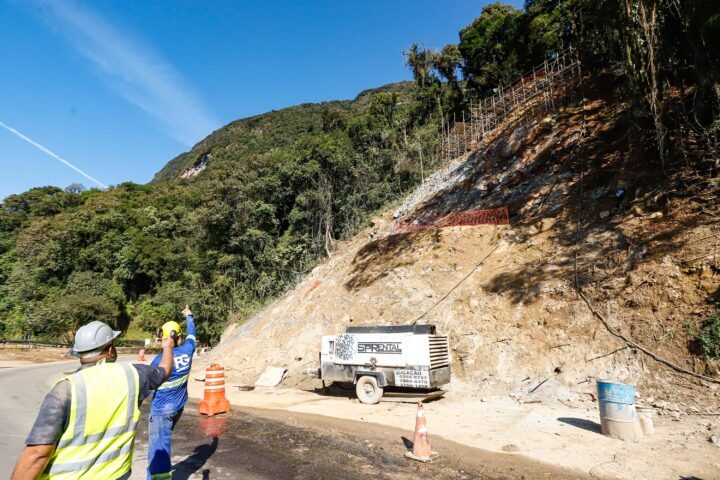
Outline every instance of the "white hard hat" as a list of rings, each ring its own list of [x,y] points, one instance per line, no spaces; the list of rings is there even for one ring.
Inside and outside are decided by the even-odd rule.
[[[121,331],[113,331],[111,327],[104,323],[99,321],[94,321],[79,328],[75,336],[75,342],[73,348],[73,352],[83,357],[89,357],[100,353],[104,347],[111,343],[116,338],[121,334]]]

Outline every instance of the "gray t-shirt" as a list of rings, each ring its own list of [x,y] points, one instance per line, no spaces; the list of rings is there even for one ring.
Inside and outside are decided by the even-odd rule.
[[[44,399],[35,422],[25,442],[26,445],[45,445],[56,444],[65,428],[70,414],[71,398],[71,389],[68,381],[61,381],[54,386]],[[143,364],[133,364],[132,366],[138,371],[139,385],[138,408],[151,392],[159,387],[165,381],[165,371],[161,368]]]

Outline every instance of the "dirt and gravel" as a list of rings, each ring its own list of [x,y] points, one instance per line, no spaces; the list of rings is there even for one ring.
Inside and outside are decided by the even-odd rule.
[[[718,205],[704,197],[694,178],[670,177],[653,165],[652,153],[637,146],[621,114],[628,106],[588,91],[586,98],[547,117],[517,119],[494,132],[476,151],[454,161],[401,203],[374,219],[370,227],[345,242],[291,291],[245,323],[231,325],[209,359],[226,365],[230,383],[251,385],[269,365],[289,369],[282,387],[312,390],[320,385],[302,372],[316,365],[321,336],[341,332],[347,326],[431,323],[450,338],[453,375],[449,390],[458,400],[478,409],[482,399],[496,400],[500,417],[509,402],[522,405],[537,399],[533,389],[544,381],[543,402],[573,407],[587,405],[586,420],[590,420],[597,379],[608,378],[638,386],[639,400],[652,407],[660,419],[676,417],[668,426],[668,438],[638,448],[637,454],[654,458],[672,473],[683,474],[683,462],[716,468],[708,459],[707,434],[719,426],[712,423],[718,413],[719,384],[677,373],[611,334],[576,292],[578,285],[612,328],[675,365],[711,377],[719,371],[717,363],[701,357],[693,338],[720,297],[720,231]],[[409,222],[451,212],[507,206],[511,214],[511,225],[451,227],[395,234],[394,221]],[[560,454],[538,453],[532,458],[561,463],[562,457],[580,468],[591,468],[591,460],[566,453],[576,442],[554,442],[556,435],[526,424],[528,431],[514,433],[548,441]],[[604,439],[596,435],[584,439],[589,448]],[[443,435],[457,440],[457,431],[449,429]],[[676,463],[676,447],[687,458]],[[632,464],[631,453],[623,461]]]
[[[677,478],[720,479],[719,449],[707,440],[713,431],[720,431],[720,422],[715,417],[658,410],[654,420],[656,434],[641,439],[639,443],[622,442],[601,435],[596,401],[590,399],[558,400],[558,386],[551,384],[538,389],[532,399],[520,401],[506,397],[471,397],[450,392],[444,398],[424,404],[433,448],[442,454],[457,454],[457,444],[465,445],[463,458],[488,458],[488,468],[497,468],[500,473],[507,463],[522,465],[524,461],[532,462],[536,473],[553,465],[580,477],[632,480],[648,480]],[[235,407],[257,411],[259,415],[269,415],[280,420],[294,418],[294,414],[311,414],[323,422],[308,423],[309,427],[323,431],[347,424],[355,434],[371,427],[385,442],[401,449],[399,435],[412,440],[417,406],[407,403],[383,402],[377,405],[363,405],[348,391],[338,388],[304,391],[293,389],[259,389],[244,391],[229,383],[226,394]],[[200,382],[191,382],[190,395],[202,399],[204,385]],[[202,364],[195,365],[194,375],[201,377]]]
[[[538,480],[550,478],[564,480],[584,479],[588,476],[515,456],[479,451],[456,443],[438,439],[432,447],[443,452],[439,459],[428,465],[404,458],[408,433],[403,430],[309,414],[246,408],[234,409],[229,413],[210,418],[197,414],[197,405],[190,403],[173,433],[173,478],[258,479],[364,479],[368,478],[393,479],[423,478],[432,479]],[[144,463],[146,421],[141,423],[138,433],[138,450],[134,464],[138,465],[132,479],[146,478],[140,468]]]
[[[71,359],[68,348],[47,347],[43,346],[31,345],[4,344],[0,343],[0,368],[9,368],[40,363],[46,363]]]

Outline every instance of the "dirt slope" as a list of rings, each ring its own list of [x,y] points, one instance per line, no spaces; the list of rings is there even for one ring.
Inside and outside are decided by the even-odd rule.
[[[267,365],[288,367],[289,375],[282,385],[312,389],[320,383],[305,376],[302,370],[316,366],[321,335],[340,332],[349,325],[433,323],[451,338],[453,372],[452,391],[469,395],[510,395],[516,398],[543,395],[568,403],[594,394],[594,379],[608,377],[640,386],[641,396],[662,406],[662,398],[691,411],[716,403],[718,391],[686,376],[678,375],[615,338],[593,315],[572,287],[576,279],[600,312],[623,334],[683,367],[713,375],[715,367],[692,354],[692,332],[710,312],[712,298],[718,298],[720,281],[716,251],[720,236],[715,209],[695,193],[691,182],[664,175],[621,119],[625,104],[589,93],[585,102],[577,101],[546,118],[528,116],[496,129],[474,153],[454,160],[406,199],[401,206],[374,219],[373,226],[338,246],[337,251],[294,289],[244,324],[231,326],[211,358],[227,364],[231,383],[253,383]],[[394,221],[410,222],[445,213],[508,206],[512,225],[454,227],[393,234]],[[543,388],[527,393],[547,378]]]

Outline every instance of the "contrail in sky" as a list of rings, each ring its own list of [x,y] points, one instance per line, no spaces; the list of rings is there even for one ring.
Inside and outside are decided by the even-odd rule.
[[[46,154],[72,169],[87,179],[107,190],[107,186],[83,171],[68,161],[61,157],[42,145],[36,142],[17,130],[0,121],[0,126],[12,133],[21,139],[32,145]]]
[[[95,66],[111,89],[155,118],[169,135],[187,146],[192,146],[222,124],[207,110],[199,96],[175,67],[153,46],[136,38],[121,25],[116,26],[89,7],[69,0],[35,0],[39,12],[52,28],[61,33],[75,49]]]

